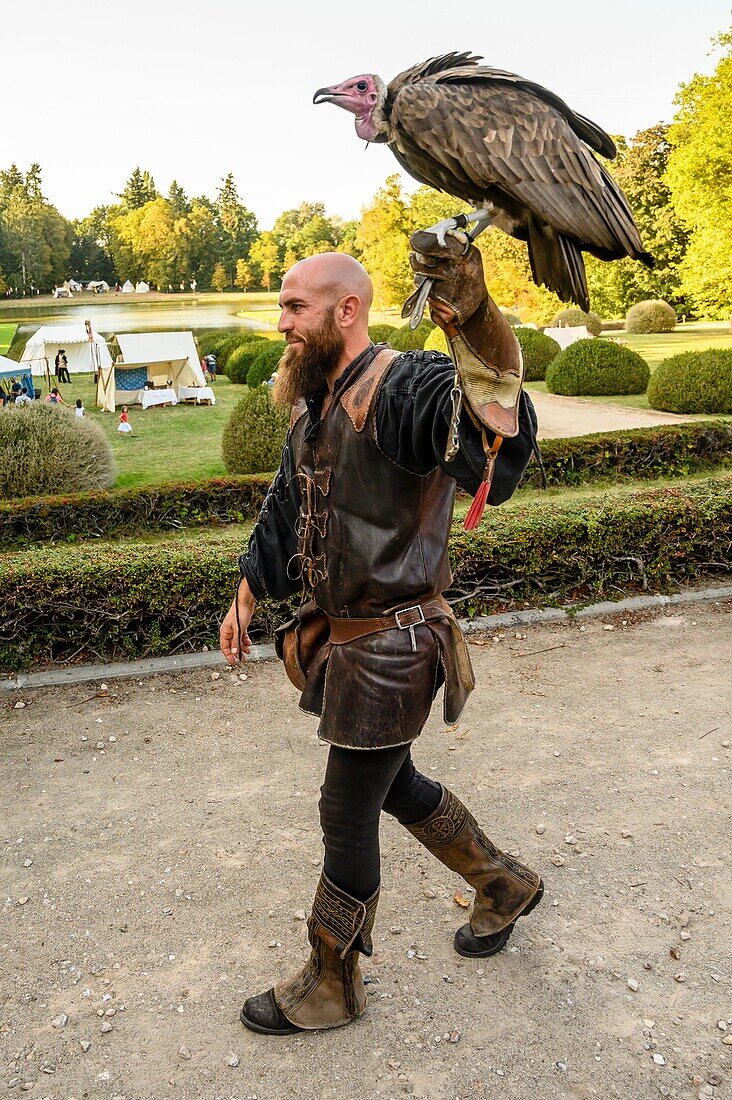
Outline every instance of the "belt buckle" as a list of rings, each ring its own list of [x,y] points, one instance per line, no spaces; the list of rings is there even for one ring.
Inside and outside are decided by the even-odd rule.
[[[422,606],[418,604],[401,610],[395,613],[395,619],[397,627],[401,630],[409,629],[412,651],[417,652],[416,638],[414,632],[415,627],[426,622],[425,616]],[[419,618],[415,621],[408,623],[402,623],[399,616],[406,615],[411,612],[419,612]]]

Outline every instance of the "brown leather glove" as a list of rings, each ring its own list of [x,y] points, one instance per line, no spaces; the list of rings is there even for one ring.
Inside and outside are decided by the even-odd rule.
[[[464,243],[453,235],[446,235],[444,247],[439,244],[435,233],[419,230],[412,235],[409,242],[413,250],[410,254],[410,262],[418,288],[425,276],[435,281],[429,300],[434,321],[442,327],[453,318],[459,326],[464,324],[487,298],[481,253],[466,237]],[[405,311],[409,312],[418,290],[405,303]]]

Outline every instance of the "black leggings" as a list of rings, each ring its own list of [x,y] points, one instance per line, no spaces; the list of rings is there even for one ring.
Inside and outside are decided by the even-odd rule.
[[[416,771],[411,755],[411,744],[386,749],[354,750],[331,745],[319,806],[325,852],[324,869],[329,879],[346,892],[361,900],[369,898],[380,883],[379,825],[382,809],[406,825],[423,820],[436,809],[442,794],[441,785]]]

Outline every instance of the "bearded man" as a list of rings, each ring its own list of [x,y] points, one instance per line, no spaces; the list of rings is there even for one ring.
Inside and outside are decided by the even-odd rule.
[[[326,857],[308,923],[310,955],[300,972],[246,1001],[239,1018],[249,1029],[274,1035],[344,1025],[359,1017],[367,1003],[358,953],[370,956],[380,885],[379,821],[382,811],[392,815],[444,865],[463,876],[476,892],[469,922],[455,933],[454,946],[462,956],[485,958],[503,948],[519,916],[529,914],[544,893],[540,876],[494,846],[453,791],[416,770],[410,750],[426,720],[438,688],[445,684],[444,717],[455,723],[475,682],[464,638],[442,594],[451,581],[447,552],[456,484],[473,493],[490,484],[488,503],[497,505],[513,494],[535,446],[535,415],[522,386],[521,354],[514,335],[486,291],[480,255],[465,237],[449,237],[442,246],[432,233],[413,236],[411,263],[418,277],[435,280],[429,308],[448,334],[454,361],[438,352],[398,352],[372,343],[367,332],[372,283],[360,263],[345,254],[326,253],[295,263],[282,282],[280,329],[288,344],[276,381],[275,397],[293,408],[280,468],[269,490],[240,565],[241,585],[221,628],[221,649],[230,665],[251,652],[248,628],[257,600],[265,594],[282,599],[308,587],[325,630],[306,669],[291,651],[288,675],[302,688],[301,708],[320,716],[319,736],[331,745],[319,805]],[[305,609],[298,626],[306,632]]]

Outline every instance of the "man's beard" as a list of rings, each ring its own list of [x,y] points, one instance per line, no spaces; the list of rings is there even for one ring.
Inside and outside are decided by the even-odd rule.
[[[320,328],[307,337],[307,341],[295,347],[288,346],[280,361],[274,387],[274,398],[277,403],[292,407],[300,398],[314,395],[326,385],[328,377],[337,367],[344,349],[345,341],[334,320],[334,313],[330,312],[326,316]]]

